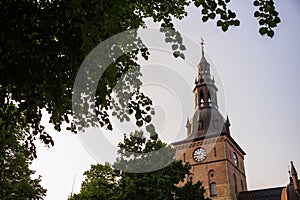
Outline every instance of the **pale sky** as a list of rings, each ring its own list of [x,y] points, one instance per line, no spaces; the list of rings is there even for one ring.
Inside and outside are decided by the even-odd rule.
[[[288,182],[288,163],[293,160],[296,168],[300,174],[300,136],[299,132],[300,120],[300,89],[300,68],[299,64],[300,28],[300,2],[297,0],[275,1],[282,21],[276,30],[274,38],[263,37],[259,35],[257,22],[253,17],[254,8],[250,2],[240,1],[233,1],[232,6],[241,22],[240,28],[231,28],[226,34],[214,26],[216,22],[202,23],[200,11],[192,6],[188,8],[188,17],[176,23],[176,28],[190,40],[198,43],[203,36],[206,44],[205,50],[211,64],[216,71],[216,83],[219,89],[220,109],[224,115],[228,114],[231,124],[231,135],[247,154],[245,158],[245,164],[247,180],[249,190],[279,186],[285,186]],[[192,94],[193,78],[196,67],[193,62],[179,60],[171,61],[167,60],[167,53],[156,50],[151,54],[152,58],[149,64],[143,62],[145,75],[144,79],[147,84],[143,88],[153,99],[160,117],[154,120],[162,132],[163,139],[171,141],[184,137],[185,131],[184,127],[180,127],[181,121],[185,121],[187,115],[191,116],[193,112],[193,98]],[[71,193],[74,180],[73,192],[78,194],[83,177],[83,172],[89,169],[90,165],[99,162],[99,157],[91,148],[87,148],[78,135],[71,134],[64,131],[58,133],[53,130],[51,125],[47,125],[48,131],[52,133],[55,145],[49,149],[38,145],[38,157],[31,167],[36,170],[36,174],[42,175],[42,185],[48,190],[46,199],[66,199]],[[170,72],[170,76],[185,80],[181,85],[170,83],[158,76],[154,79],[152,73],[161,69]],[[181,120],[175,128],[179,135],[170,134],[170,123],[174,124],[174,120]],[[117,129],[124,130],[123,126],[115,122]],[[194,58],[200,61],[200,48],[195,53],[199,58]],[[184,96],[183,101],[178,94],[177,89]],[[182,66],[187,66],[188,70],[179,70]],[[169,99],[171,103],[167,104],[164,99]],[[108,153],[99,151],[100,156]],[[104,156],[100,161],[106,161]],[[164,96],[159,95],[166,91]],[[175,67],[170,69],[170,64]],[[179,109],[176,102],[180,104]],[[45,116],[45,125],[47,120]]]

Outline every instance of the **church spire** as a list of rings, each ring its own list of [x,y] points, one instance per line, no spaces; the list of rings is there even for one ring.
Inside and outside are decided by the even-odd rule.
[[[197,67],[198,67],[198,77],[195,81],[195,87],[193,91],[194,91],[195,95],[195,109],[203,109],[209,107],[218,107],[216,91],[218,90],[214,83],[215,83],[210,74],[210,65],[207,61],[205,57],[204,50],[204,41],[202,37],[200,42],[202,50],[202,56],[200,62]]]
[[[299,182],[297,174],[297,172],[294,166],[293,161],[291,161],[291,175],[293,183],[294,188],[296,193],[299,195],[300,195],[300,191]]]
[[[198,65],[198,78],[201,79],[199,78],[204,78],[205,80],[207,79],[211,79],[210,70],[210,65],[207,61],[205,57],[204,48],[204,40],[202,37],[201,40],[200,45],[201,43],[202,54],[200,62]]]

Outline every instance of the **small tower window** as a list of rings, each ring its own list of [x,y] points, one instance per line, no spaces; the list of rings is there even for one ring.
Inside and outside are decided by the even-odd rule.
[[[214,157],[216,157],[217,156],[216,147],[214,147]]]
[[[210,183],[209,188],[210,192],[210,196],[216,196],[217,195],[216,188],[216,184],[217,183],[214,182]]]
[[[234,174],[233,173],[234,179],[234,184],[235,194],[237,197],[238,192],[237,183],[236,175]]]
[[[202,130],[203,128],[203,120],[199,120],[198,129],[198,130]]]
[[[202,90],[200,90],[200,96],[199,94],[200,100],[200,106],[203,107],[204,99],[204,94]]]
[[[208,101],[210,107],[211,105],[211,101],[212,103],[211,98],[209,90],[207,96],[208,94]]]
[[[193,180],[193,173],[190,173],[188,176],[187,182],[188,181],[192,182]]]
[[[238,158],[236,153],[234,151],[233,156],[234,165],[237,167],[238,167]]]

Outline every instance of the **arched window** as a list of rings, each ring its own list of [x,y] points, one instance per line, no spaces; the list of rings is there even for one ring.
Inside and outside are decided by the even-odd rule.
[[[216,188],[215,176],[215,172],[214,170],[210,170],[208,174],[208,178],[209,186],[210,196],[215,196],[217,195]]]
[[[209,90],[207,94],[208,96],[208,103],[211,103],[211,101],[212,103],[211,98]]]
[[[188,181],[192,182],[193,180],[193,173],[190,173],[188,176],[187,182]]]
[[[214,182],[210,183],[209,188],[210,192],[210,196],[216,196],[217,195],[216,188],[216,184],[217,183]]]
[[[200,90],[200,96],[199,94],[200,100],[200,107],[202,107],[204,102],[204,94],[202,90]]]
[[[236,153],[234,151],[233,156],[234,165],[237,167],[238,167],[238,158]]]

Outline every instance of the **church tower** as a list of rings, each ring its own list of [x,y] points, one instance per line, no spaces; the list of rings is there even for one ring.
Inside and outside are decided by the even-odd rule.
[[[206,196],[214,200],[233,200],[237,199],[238,193],[242,191],[247,191],[247,187],[244,164],[244,159],[245,153],[235,140],[231,137],[229,128],[230,126],[229,118],[224,118],[218,109],[217,93],[218,89],[213,78],[211,77],[210,66],[205,57],[203,39],[201,43],[202,49],[202,56],[198,68],[198,72],[193,91],[195,100],[194,109],[194,115],[190,119],[188,118],[186,123],[187,133],[184,140],[173,143],[176,150],[176,158],[185,162],[189,162],[191,166],[190,175],[184,180],[194,182],[201,181],[206,190]]]

